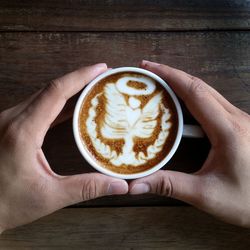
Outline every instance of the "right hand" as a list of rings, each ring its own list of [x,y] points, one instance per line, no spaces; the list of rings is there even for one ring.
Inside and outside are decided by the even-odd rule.
[[[142,67],[155,73],[165,79],[177,94],[184,102],[192,114],[200,123],[203,129],[206,133],[210,141],[212,146],[207,159],[201,169],[197,173],[189,174],[173,171],[159,171],[154,174],[134,181],[130,183],[130,194],[140,194],[149,192],[171,197],[187,202],[227,222],[241,226],[250,227],[250,116],[231,104],[214,89],[201,80],[182,71],[163,65],[146,61],[143,61]]]

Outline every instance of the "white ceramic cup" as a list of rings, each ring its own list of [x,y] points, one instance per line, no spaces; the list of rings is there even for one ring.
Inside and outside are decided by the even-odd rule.
[[[125,179],[134,179],[143,177],[151,174],[155,172],[164,166],[172,157],[176,151],[178,147],[181,140],[182,136],[189,137],[197,138],[205,136],[203,132],[199,126],[191,125],[183,125],[183,115],[181,107],[179,102],[176,96],[172,90],[165,81],[155,74],[151,72],[144,69],[133,67],[122,67],[109,70],[100,75],[88,84],[84,89],[81,94],[79,98],[75,107],[73,118],[73,132],[76,143],[79,150],[82,155],[88,162],[92,166],[101,173],[118,178]],[[154,79],[164,87],[171,97],[175,105],[177,111],[178,119],[178,129],[176,138],[174,143],[171,149],[164,159],[159,163],[153,167],[149,169],[142,172],[131,174],[122,174],[114,172],[102,166],[91,154],[87,149],[84,144],[81,138],[79,128],[79,117],[81,106],[83,102],[85,97],[95,84],[96,84],[101,80],[106,77],[117,73],[121,73],[123,72],[140,73],[150,77]]]

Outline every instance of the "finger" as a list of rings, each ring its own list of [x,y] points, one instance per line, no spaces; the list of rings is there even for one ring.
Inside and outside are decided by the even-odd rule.
[[[228,113],[220,103],[216,99],[211,93],[207,84],[201,80],[195,77],[191,76],[184,72],[180,70],[175,69],[168,66],[145,61],[142,62],[142,67],[155,73],[165,79],[177,94],[184,102],[190,111],[194,116],[200,123],[208,135],[212,142],[216,142],[219,136],[226,131],[226,127],[228,123]]]
[[[42,88],[31,95],[25,100],[21,102],[15,106],[13,107],[13,111],[15,110],[16,113],[20,113],[26,108],[40,95],[44,88]]]
[[[73,112],[75,107],[75,105],[79,96],[78,94],[68,100],[63,109],[57,117],[53,122],[50,127],[53,127],[69,119],[73,116]],[[8,110],[4,110],[8,112],[7,116],[9,122],[12,119],[17,116],[27,108],[39,95],[44,89],[40,89],[40,90],[33,94],[24,101],[20,103],[15,106],[10,108]]]
[[[107,68],[106,64],[96,64],[96,65],[85,67],[73,72],[66,75],[51,82],[40,94],[29,106],[25,109],[20,118],[23,122],[25,127],[29,133],[33,135],[38,137],[39,143],[42,143],[44,137],[47,131],[52,123],[56,118],[60,112],[63,108],[67,100],[82,89],[83,87],[98,75],[104,72]]]
[[[135,180],[129,184],[129,193],[133,195],[148,193],[152,193],[164,196],[170,197],[184,201],[190,204],[197,205],[201,201],[199,192],[200,188],[200,179],[198,175],[195,175],[178,172],[172,171],[165,171],[161,170],[151,175],[140,179]]]
[[[213,95],[213,96],[223,107],[228,113],[233,113],[237,112],[238,109],[226,99],[218,92],[213,88],[210,86],[206,84],[207,87],[209,92]]]
[[[237,108],[233,105],[218,92],[213,88],[207,84],[203,82],[207,88],[207,89],[211,94],[225,109],[226,110],[230,113],[236,112]],[[142,61],[141,66],[142,68],[146,64],[151,65],[149,64],[159,65],[157,66],[162,65],[157,63],[147,61],[143,60],[145,61]],[[191,80],[195,78],[191,75],[183,71],[175,69],[178,71],[186,77],[191,79]],[[164,75],[161,76],[164,78]]]
[[[28,107],[41,93],[46,88],[43,88],[34,93],[25,100],[15,106],[12,107],[6,110],[8,121],[9,121],[16,117]],[[67,102],[63,109],[56,119],[51,125],[51,127],[53,127],[63,122],[72,117],[75,105],[79,95],[76,95],[71,98]]]
[[[71,176],[60,178],[56,181],[58,190],[54,192],[59,194],[55,200],[56,204],[59,208],[74,204],[79,202],[97,198],[100,197],[110,195],[115,195],[126,194],[128,191],[128,185],[126,181],[118,179],[97,173],[91,173],[89,174],[83,174]]]
[[[78,98],[79,98],[79,94],[76,94],[76,95],[69,99],[64,107],[60,113],[57,117],[52,123],[50,127],[51,128],[60,124],[69,119],[73,116],[74,109]]]
[[[7,122],[8,122],[12,120],[20,114],[26,108],[30,105],[33,101],[42,91],[42,89],[40,89],[40,90],[34,93],[25,100],[14,106],[8,109],[4,110],[6,121]]]

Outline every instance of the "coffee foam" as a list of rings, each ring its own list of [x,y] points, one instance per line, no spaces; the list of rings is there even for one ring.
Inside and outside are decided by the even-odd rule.
[[[118,80],[116,84],[115,83],[116,87],[120,93],[127,94],[131,96],[135,96],[148,95],[153,93],[156,87],[154,83],[150,78],[146,77],[127,77],[125,76]],[[145,84],[145,88],[141,89],[135,88],[128,85],[128,82],[134,82],[132,81]]]
[[[79,125],[83,141],[88,150],[100,163],[113,171],[121,173],[131,173],[140,172],[155,165],[160,162],[171,148],[177,132],[177,128],[173,128],[173,122],[177,117],[173,102],[164,88],[152,79],[140,74],[124,74],[108,77],[97,84],[86,98],[82,106]],[[136,84],[136,88],[132,87]]]

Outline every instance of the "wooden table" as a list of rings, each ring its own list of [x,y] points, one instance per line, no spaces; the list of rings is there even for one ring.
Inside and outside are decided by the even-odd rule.
[[[0,7],[0,108],[2,110],[19,102],[55,78],[82,66],[98,62],[107,62],[110,67],[127,66],[137,66],[142,59],[147,59],[168,64],[186,71],[203,79],[216,89],[235,105],[250,113],[250,1],[219,1],[197,0],[189,1],[119,0],[93,1],[89,0],[75,1],[2,1]],[[0,238],[0,249],[163,249],[247,249],[250,245],[250,231],[222,223],[207,215],[176,200],[151,195],[127,196],[107,197],[79,204],[62,210],[28,225],[4,233]],[[49,161],[55,172],[62,174],[73,174],[93,171],[79,154],[72,136],[71,120],[52,129],[47,135],[44,146],[44,150]],[[177,153],[166,167],[185,172],[192,172],[199,169],[206,158],[210,145],[205,139],[195,140],[183,139]],[[184,106],[184,118],[186,123],[197,123]]]

